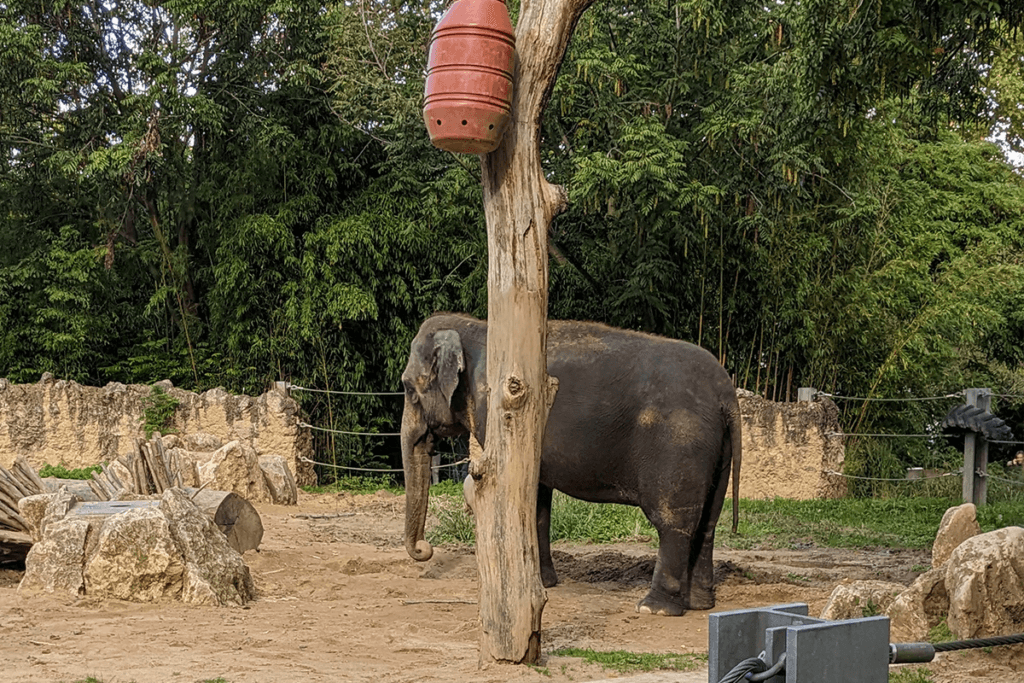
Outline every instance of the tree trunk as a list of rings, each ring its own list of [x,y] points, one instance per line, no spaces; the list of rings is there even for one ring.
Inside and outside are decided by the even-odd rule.
[[[539,161],[539,122],[576,22],[591,0],[524,0],[516,31],[517,56],[512,107],[512,120],[498,149],[482,158],[483,189],[489,248],[487,378],[490,391],[487,438],[483,453],[471,465],[475,483],[478,568],[480,572],[481,664],[496,661],[533,664],[539,661],[541,618],[546,596],[540,581],[536,526],[536,504],[543,431],[557,385],[546,374],[546,335],[548,284],[548,232],[552,219],[566,207],[565,191],[547,182]]]

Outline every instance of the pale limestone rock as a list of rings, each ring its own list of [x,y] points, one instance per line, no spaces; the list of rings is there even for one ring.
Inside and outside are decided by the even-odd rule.
[[[261,470],[255,450],[237,441],[232,441],[210,454],[193,453],[199,478],[199,485],[212,489],[233,492],[251,502],[270,502],[271,498]],[[203,456],[209,456],[203,461]]]
[[[140,602],[148,602],[169,598],[175,598],[182,592],[182,577],[184,570],[182,554],[172,540],[167,518],[156,508],[143,508],[131,510],[108,517],[100,526],[96,547],[89,555],[85,565],[86,594]]]
[[[954,635],[961,639],[1011,634],[1024,632],[1024,527],[1007,527],[967,539],[956,548],[945,565],[945,585],[949,593],[950,603],[947,624]]]
[[[40,526],[49,504],[54,494],[43,493],[21,498],[18,502],[19,512],[28,524],[29,528],[29,532],[34,542],[39,542],[42,538]]]
[[[949,508],[943,515],[932,550],[932,567],[939,567],[947,561],[953,551],[965,540],[981,533],[980,527],[976,518],[976,508],[974,504],[967,503]]]
[[[37,591],[66,593],[76,597],[84,595],[86,590],[83,568],[89,523],[81,520],[58,520],[48,524],[44,538],[32,546],[25,560],[25,573],[19,586],[19,592]]]
[[[162,496],[159,509],[168,520],[171,534],[185,561],[185,570],[181,598],[188,603],[217,605],[230,604],[244,605],[254,597],[254,585],[248,568],[239,553],[230,547],[223,533],[192,501],[181,489],[168,489]]]
[[[259,466],[263,473],[265,483],[273,503],[283,505],[297,505],[298,490],[295,480],[283,457],[276,455],[265,455],[258,458]]]
[[[887,611],[890,621],[890,641],[895,642],[916,642],[925,640],[930,630],[939,624],[947,615],[949,607],[949,599],[945,584],[945,567],[932,569],[922,574],[905,590],[897,597]]]
[[[70,509],[79,502],[79,498],[74,494],[69,492],[66,487],[61,486],[56,494],[50,494],[50,500],[47,505],[45,512],[38,526],[40,539],[45,537],[48,525],[64,519]]]
[[[187,434],[181,439],[182,443],[180,447],[182,447],[190,451],[207,452],[212,452],[217,450],[224,446],[224,441],[220,438],[211,434],[200,432]]]
[[[168,434],[162,436],[163,444],[165,449],[169,450],[173,448],[181,448],[183,444],[181,437],[176,434]]]
[[[898,594],[904,590],[904,586],[896,583],[873,580],[864,580],[840,583],[833,591],[821,614],[821,619],[842,620],[881,615],[888,609]]]

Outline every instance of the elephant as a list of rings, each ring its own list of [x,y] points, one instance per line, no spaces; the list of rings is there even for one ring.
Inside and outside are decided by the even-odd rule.
[[[660,543],[650,591],[636,604],[636,611],[675,617],[689,609],[704,610],[714,607],[713,540],[732,470],[733,500],[737,502],[742,440],[737,392],[728,373],[710,352],[686,342],[589,322],[549,321],[547,341],[548,374],[559,382],[543,436],[537,509],[538,549],[543,586],[556,586],[558,578],[552,562],[549,538],[552,492],[556,489],[581,500],[639,506],[659,533]],[[430,457],[435,439],[471,433],[486,449],[487,415],[487,322],[468,315],[445,313],[424,320],[411,344],[407,365],[401,377],[406,396],[400,433],[406,488],[405,546],[412,559],[429,560],[433,549],[424,538],[430,476]],[[733,505],[733,530],[739,517]]]

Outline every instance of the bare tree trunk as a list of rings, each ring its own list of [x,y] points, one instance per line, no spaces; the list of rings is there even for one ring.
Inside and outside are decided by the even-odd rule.
[[[540,580],[536,525],[536,504],[543,431],[557,385],[546,373],[546,353],[548,282],[548,232],[553,217],[565,209],[566,197],[562,188],[548,184],[541,168],[539,150],[540,120],[576,22],[591,0],[524,0],[516,31],[517,58],[511,123],[498,149],[482,158],[484,204],[488,230],[489,260],[487,374],[490,395],[485,450],[471,465],[476,482],[477,557],[480,572],[481,662],[535,663],[539,661],[541,616],[547,597]]]

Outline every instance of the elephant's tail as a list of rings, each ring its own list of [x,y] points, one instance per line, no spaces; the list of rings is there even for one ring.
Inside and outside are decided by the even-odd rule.
[[[734,405],[731,409],[727,410],[728,429],[729,433],[732,465],[732,532],[737,534],[739,514],[739,486],[742,451],[741,415],[738,405]]]

